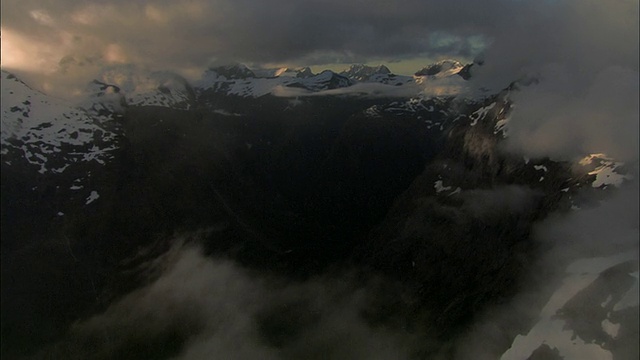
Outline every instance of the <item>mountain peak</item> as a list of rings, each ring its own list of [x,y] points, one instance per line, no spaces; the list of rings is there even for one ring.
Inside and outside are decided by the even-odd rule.
[[[284,67],[279,69],[275,70],[273,76],[278,77],[289,76],[287,77],[306,78],[311,77],[315,75],[309,67],[293,68]]]
[[[296,76],[300,78],[306,78],[311,77],[316,75],[311,71],[312,70],[308,67],[301,67],[296,70],[297,74]]]
[[[364,65],[365,64],[352,64],[349,69],[341,72],[340,75],[344,76],[352,80],[359,81],[367,81],[371,76],[376,75],[386,75],[392,72],[384,65],[380,65],[376,67]]]
[[[433,64],[427,66],[415,73],[415,76],[448,76],[456,74],[462,70],[464,66],[463,64],[456,60],[449,59],[445,59],[437,62]]]

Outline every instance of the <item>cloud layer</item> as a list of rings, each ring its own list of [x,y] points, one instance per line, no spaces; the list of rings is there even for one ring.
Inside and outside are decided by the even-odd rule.
[[[207,358],[244,359],[323,359],[330,358],[353,359],[395,359],[408,358],[409,352],[416,349],[416,336],[402,329],[374,324],[364,315],[375,299],[379,282],[342,273],[339,277],[321,276],[301,283],[263,274],[256,274],[227,260],[206,258],[196,246],[177,247],[150,269],[152,273],[160,267],[161,275],[147,286],[133,292],[111,305],[105,312],[75,324],[63,341],[46,350],[48,356],[73,359],[148,358],[200,359]]]

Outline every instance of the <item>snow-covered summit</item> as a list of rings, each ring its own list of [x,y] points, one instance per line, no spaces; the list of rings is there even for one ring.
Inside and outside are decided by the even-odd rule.
[[[341,72],[340,75],[344,76],[352,80],[357,81],[365,81],[369,80],[372,76],[377,75],[387,75],[392,73],[389,68],[384,65],[380,65],[376,67],[359,64],[351,65],[349,69]]]
[[[281,68],[267,73],[264,72],[260,73],[263,77],[256,76],[254,72],[250,70],[246,74],[250,76],[241,78],[225,76],[215,69],[209,69],[205,71],[202,77],[195,85],[196,89],[201,93],[209,93],[247,97],[260,97],[272,93],[275,89],[283,87],[292,87],[301,88],[312,92],[351,86],[353,83],[349,79],[330,70],[326,70],[318,74],[313,74],[310,69],[307,67],[298,69]]]
[[[638,270],[638,260],[637,253],[622,253],[611,256],[579,259],[567,267],[566,277],[550,298],[540,313],[539,320],[526,334],[518,335],[509,349],[502,355],[501,360],[522,359],[526,356],[531,359],[614,359],[628,351],[629,347],[637,346]]]
[[[17,158],[24,159],[29,163],[38,167],[38,171],[42,174],[49,172],[60,173],[74,163],[94,161],[103,165],[111,156],[110,152],[116,149],[116,134],[109,130],[110,126],[83,109],[59,99],[48,96],[31,88],[12,74],[2,70],[2,89],[1,93],[2,109],[1,145],[3,161],[9,166]]]
[[[292,68],[284,67],[285,68],[280,68],[274,71],[273,76],[276,77],[287,77],[306,78],[311,77],[315,75],[309,67],[296,68]]]
[[[588,175],[596,176],[591,186],[598,188],[609,186],[619,186],[626,180],[631,179],[631,176],[624,171],[624,163],[616,161],[605,154],[601,153],[591,154],[579,161],[580,165],[586,168]]]
[[[464,67],[464,65],[458,61],[454,60],[446,59],[427,66],[415,73],[415,77],[420,77],[425,76],[438,78],[451,76],[459,73]]]
[[[94,83],[98,85],[103,84],[107,86],[113,86],[113,92],[120,92],[124,95],[127,105],[136,106],[160,106],[181,109],[189,109],[192,105],[195,99],[195,94],[190,84],[181,75],[166,71],[159,71],[149,72],[129,66],[120,66],[105,70]],[[107,88],[105,90],[112,91]],[[97,92],[100,94],[101,90]]]
[[[312,77],[301,79],[288,86],[292,86],[301,87],[313,91],[317,91],[341,88],[353,85],[352,81],[346,77],[329,70],[325,70],[320,73]]]

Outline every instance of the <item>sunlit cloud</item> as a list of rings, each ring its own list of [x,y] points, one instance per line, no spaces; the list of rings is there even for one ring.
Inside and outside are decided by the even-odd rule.
[[[107,63],[126,63],[128,59],[123,48],[117,44],[108,44],[104,51],[104,58]]]
[[[63,56],[65,52],[63,47],[56,43],[51,43],[16,32],[6,28],[2,28],[2,39],[1,44],[2,58],[2,67],[5,68],[32,72],[42,74],[49,74],[53,72],[57,69],[57,59]]]

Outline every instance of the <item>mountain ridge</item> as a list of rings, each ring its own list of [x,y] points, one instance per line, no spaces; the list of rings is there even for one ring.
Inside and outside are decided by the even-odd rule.
[[[589,197],[601,198],[629,180],[623,165],[603,154],[592,154],[576,164],[548,159],[527,159],[503,152],[500,145],[508,138],[509,118],[514,110],[509,95],[516,87],[477,100],[448,96],[337,96],[327,90],[342,90],[356,85],[351,79],[329,70],[303,79],[296,76],[240,78],[249,73],[242,69],[223,68],[227,75],[208,69],[210,87],[190,87],[170,76],[129,75],[120,85],[98,80],[89,85],[92,96],[79,107],[53,101],[3,71],[2,204],[3,272],[18,280],[3,283],[3,294],[26,290],[47,293],[51,288],[65,287],[71,292],[23,304],[3,297],[3,335],[22,343],[28,339],[37,344],[68,340],[64,331],[73,321],[101,310],[140,285],[144,278],[136,266],[168,251],[175,231],[204,231],[202,246],[211,256],[228,256],[248,268],[305,280],[333,266],[360,266],[395,281],[402,295],[380,306],[400,307],[396,315],[410,327],[427,327],[431,335],[444,340],[459,335],[482,310],[512,296],[525,266],[536,250],[530,238],[534,224],[555,210],[571,213],[590,206]],[[269,92],[273,85],[294,89],[299,96],[278,97]],[[66,276],[57,277],[48,264],[61,264]],[[23,322],[25,312],[38,314],[34,323]],[[3,350],[3,354],[34,350],[16,347]],[[59,112],[39,110],[35,105],[51,106]],[[51,306],[62,309],[59,314],[46,312]],[[426,73],[424,82],[435,81]],[[575,334],[586,336],[578,326]],[[567,324],[576,322],[566,315]]]

